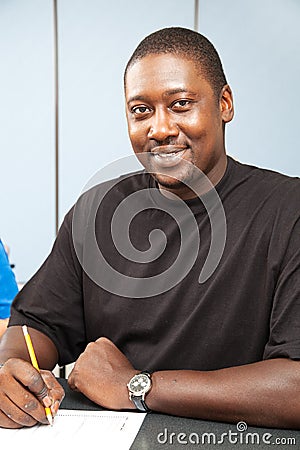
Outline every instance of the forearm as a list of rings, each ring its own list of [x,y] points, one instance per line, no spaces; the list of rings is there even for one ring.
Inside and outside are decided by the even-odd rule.
[[[3,335],[7,328],[8,323],[8,319],[0,319],[0,340],[2,335]]]
[[[300,428],[300,362],[286,359],[274,359],[247,365],[212,371],[203,372],[195,371],[161,371],[153,374],[153,387],[147,397],[147,406],[155,411],[176,415],[228,422],[237,422],[242,420],[253,425],[287,428]]]
[[[3,363],[11,358],[19,358],[30,362],[30,359],[21,326],[12,326],[7,329],[0,341],[0,363]],[[56,348],[52,341],[47,336],[40,332],[31,328],[29,328],[35,351],[41,369],[47,369],[52,370],[57,362],[58,356]]]

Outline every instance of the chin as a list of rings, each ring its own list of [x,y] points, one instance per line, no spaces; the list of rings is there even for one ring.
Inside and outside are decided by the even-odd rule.
[[[189,166],[187,170],[170,170],[164,169],[164,174],[157,171],[153,171],[152,174],[153,176],[161,186],[171,189],[181,189],[186,186],[193,182],[195,175],[193,168],[193,166]]]
[[[185,184],[184,182],[172,177],[161,177],[154,174],[153,176],[159,184],[161,186],[170,189],[181,189]]]

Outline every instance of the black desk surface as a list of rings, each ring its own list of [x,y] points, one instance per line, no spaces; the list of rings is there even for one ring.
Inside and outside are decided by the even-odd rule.
[[[191,419],[172,416],[154,413],[149,413],[146,417],[140,430],[130,450],[152,450],[169,448],[175,450],[183,448],[188,449],[193,449],[197,448],[206,449],[218,448],[221,450],[242,449],[255,450],[276,449],[300,449],[300,431],[252,427],[248,427],[244,432],[241,427],[238,431],[237,425],[217,422],[204,421],[195,419]],[[60,383],[64,387],[66,395],[61,405],[61,409],[101,410],[102,408],[91,401],[81,394],[70,390],[66,379],[59,379]]]

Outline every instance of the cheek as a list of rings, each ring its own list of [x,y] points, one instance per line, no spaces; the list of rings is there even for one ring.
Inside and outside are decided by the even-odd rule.
[[[192,116],[190,117],[189,117],[188,121],[183,122],[179,125],[181,130],[186,136],[188,139],[195,143],[196,142],[203,139],[203,138],[206,134],[206,127],[205,120],[202,119],[197,116]]]
[[[130,140],[133,148],[135,152],[137,152],[142,151],[147,139],[147,134],[142,126],[132,125],[133,124],[128,124],[128,131]]]
[[[219,132],[219,128],[222,130],[219,125],[221,124],[217,119],[215,114],[208,113],[206,114],[202,112],[197,112],[189,116],[188,121],[181,124],[181,128],[184,133],[189,139],[195,143],[200,142],[204,140],[215,140],[215,139]]]
[[[195,110],[186,115],[179,116],[177,121],[178,125],[184,134],[188,135],[192,139],[196,139],[201,137],[206,130],[209,122],[212,119],[208,115],[196,108]]]

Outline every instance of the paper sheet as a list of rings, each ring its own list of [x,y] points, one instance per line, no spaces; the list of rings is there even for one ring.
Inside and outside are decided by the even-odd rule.
[[[16,430],[8,429],[0,429],[0,436],[1,448],[35,449],[46,450],[76,449],[89,450],[97,449],[110,450],[129,450],[142,424],[146,414],[142,413],[128,412],[100,411],[66,410],[60,410],[56,416],[52,427],[47,425],[39,425],[29,428],[24,428]]]

